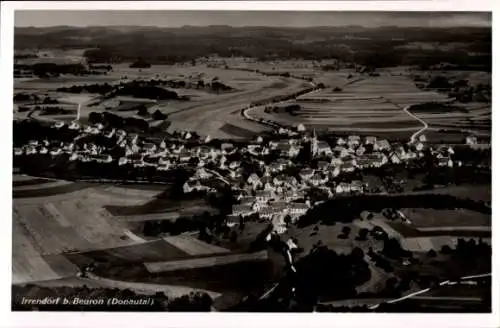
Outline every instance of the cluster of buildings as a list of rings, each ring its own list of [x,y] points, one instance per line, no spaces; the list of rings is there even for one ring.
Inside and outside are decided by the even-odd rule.
[[[137,134],[118,129],[109,129],[100,124],[85,126],[73,121],[67,127],[71,130],[78,130],[79,134],[73,142],[57,143],[31,141],[23,147],[14,149],[15,155],[49,154],[53,156],[68,154],[71,161],[110,163],[115,161],[119,166],[128,165],[135,167],[149,167],[162,171],[184,166],[197,169],[191,178],[184,183],[183,190],[186,194],[195,191],[213,192],[217,189],[208,182],[212,179],[218,179],[231,186],[233,190],[239,190],[237,197],[238,204],[234,204],[229,223],[237,218],[255,215],[273,222],[276,232],[281,233],[286,230],[286,220],[294,220],[304,214],[313,206],[307,196],[311,188],[320,189],[331,197],[337,194],[365,192],[366,184],[359,180],[348,181],[336,179],[341,174],[369,168],[376,168],[388,164],[398,164],[423,157],[426,146],[425,136],[421,135],[415,142],[407,144],[392,144],[384,139],[379,139],[373,136],[362,137],[355,135],[337,138],[329,143],[318,139],[314,130],[312,136],[303,130],[280,139],[265,142],[261,136],[244,145],[235,146],[231,143],[223,143],[216,147],[209,143],[209,138],[187,147],[185,142],[178,140],[163,140],[159,143],[143,139]],[[457,164],[451,159],[454,152],[451,147],[441,147],[437,149],[429,148],[436,160],[438,166],[453,166]],[[85,143],[75,141],[87,136],[100,136],[111,140],[112,147],[104,147],[91,142]],[[297,163],[297,157],[304,151],[308,152],[315,164],[311,165]],[[242,164],[243,158],[258,167],[259,174],[246,172]],[[120,157],[112,157],[110,149],[122,149]],[[58,122],[53,124],[53,129],[61,129],[66,123]],[[277,155],[272,162],[265,160],[271,154]],[[185,132],[182,139],[190,139],[190,133]],[[290,175],[290,169],[299,173]]]

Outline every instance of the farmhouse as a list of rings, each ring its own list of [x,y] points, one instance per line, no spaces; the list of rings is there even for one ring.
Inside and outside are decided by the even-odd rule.
[[[277,234],[281,234],[285,233],[287,229],[286,226],[286,222],[285,224],[283,215],[273,215],[272,218],[273,231]]]
[[[477,144],[477,137],[473,135],[471,135],[466,137],[466,144],[469,145],[473,145]]]
[[[193,180],[207,179],[211,177],[213,175],[209,173],[204,169],[202,168],[199,168],[191,178]]]
[[[242,217],[248,216],[254,213],[254,212],[251,206],[247,205],[241,205],[237,204],[232,206],[232,215],[237,216],[244,216]]]
[[[391,146],[389,142],[387,140],[383,139],[379,140],[377,140],[374,146],[374,150],[380,150],[378,151],[387,150],[391,150]]]
[[[366,136],[365,139],[365,145],[373,145],[377,142],[377,138],[374,136]]]
[[[184,183],[183,188],[184,193],[189,193],[193,191],[200,191],[207,190],[207,191],[211,190],[211,188],[207,186],[202,185],[199,180],[195,181],[189,180]]]
[[[319,170],[324,171],[328,169],[330,164],[331,163],[329,163],[325,161],[318,161],[317,166]]]
[[[259,217],[261,218],[265,218],[269,219],[273,217],[275,215],[280,214],[281,211],[275,208],[269,206],[264,208],[259,212]]]
[[[262,185],[262,183],[258,175],[254,173],[253,173],[248,177],[247,182],[248,184],[252,185],[254,189],[257,187]]]
[[[320,173],[318,172],[313,175],[313,176],[310,180],[310,181],[314,186],[318,186],[323,184],[327,182],[328,181],[328,177],[326,176],[324,176]]]
[[[346,193],[351,191],[351,187],[350,184],[343,182],[342,182],[338,184],[335,189],[336,193]]]
[[[327,142],[323,141],[319,141],[317,144],[317,154],[321,156],[321,155],[326,156],[331,156],[332,154],[332,150],[330,146]]]
[[[273,199],[273,195],[272,191],[268,190],[258,190],[255,195],[257,202],[263,203],[268,202],[272,197]]]
[[[65,123],[61,121],[56,121],[53,125],[54,128],[59,129],[63,127],[64,127]]]
[[[306,169],[302,169],[299,174],[300,178],[304,181],[307,181],[312,178],[314,174],[314,170],[309,168],[304,168]]]
[[[308,204],[302,203],[289,203],[288,212],[291,215],[296,216],[303,215],[308,211],[310,207]]]
[[[348,142],[347,142],[349,146],[358,146],[360,143],[360,136],[355,135],[351,135],[349,136],[348,137]]]
[[[354,172],[355,168],[355,165],[351,162],[345,162],[341,164],[340,170],[343,172]]]
[[[351,191],[356,192],[363,192],[364,190],[364,185],[362,181],[358,180],[353,180],[350,185]]]

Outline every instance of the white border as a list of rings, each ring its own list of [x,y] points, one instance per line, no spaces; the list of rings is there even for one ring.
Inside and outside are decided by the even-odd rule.
[[[332,326],[351,327],[423,327],[500,327],[498,297],[500,293],[497,279],[497,272],[499,267],[497,242],[493,242],[493,313],[488,315],[456,314],[407,314],[403,315],[389,314],[323,314],[214,314],[149,313],[145,314],[131,313],[110,314],[106,313],[10,313],[11,272],[11,251],[11,208],[12,186],[11,182],[12,152],[12,105],[13,83],[12,75],[13,59],[13,32],[14,10],[24,9],[95,10],[254,10],[285,10],[322,11],[326,10],[379,11],[493,11],[493,1],[484,0],[466,1],[461,0],[441,1],[395,1],[333,1],[329,2],[315,1],[223,1],[219,2],[199,1],[152,2],[148,1],[132,2],[19,2],[2,2],[1,9],[0,94],[3,136],[0,140],[4,154],[9,154],[8,161],[4,158],[0,181],[4,183],[0,190],[3,214],[0,223],[2,227],[0,254],[3,263],[1,271],[0,316],[2,323],[10,327],[52,327],[99,326],[142,327],[146,325],[165,327],[253,327],[259,325],[267,326],[308,327]],[[497,34],[493,33],[494,48],[498,48],[499,42]],[[494,80],[500,73],[498,65],[494,65]],[[494,146],[499,140],[493,130],[492,138]],[[497,195],[495,178],[492,187],[493,196]],[[493,200],[493,218],[496,213],[497,202]],[[493,228],[493,240],[497,241],[498,233]],[[493,156],[493,168],[497,162],[495,150]],[[497,97],[493,98],[493,108],[497,107]],[[493,110],[493,123],[496,115]],[[494,49],[495,54],[500,49]]]

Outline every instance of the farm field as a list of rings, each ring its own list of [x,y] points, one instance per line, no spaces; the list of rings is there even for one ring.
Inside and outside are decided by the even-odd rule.
[[[103,206],[109,204],[119,204],[125,202],[129,204],[143,203],[149,200],[142,195],[137,196],[132,192],[130,197],[125,193],[104,193],[98,188],[93,188],[88,183],[83,187],[75,183],[65,183],[61,186],[52,186],[62,183],[56,180],[41,179],[24,176],[14,176],[13,225],[13,249],[13,281],[20,282],[54,279],[76,273],[76,267],[61,254],[69,251],[98,249],[135,244],[141,238],[136,238],[129,230],[127,225],[112,218]]]
[[[220,255],[202,258],[162,262],[154,262],[144,263],[144,265],[150,273],[155,273],[172,271],[194,269],[209,267],[215,267],[221,265],[226,265],[240,262],[253,261],[263,261],[268,259],[268,255],[266,250],[255,253]]]
[[[287,113],[273,114],[265,114],[262,109],[256,109],[252,114],[265,119],[271,119],[283,124],[294,124],[303,123],[311,128],[326,129],[333,131],[380,132],[391,132],[400,133],[406,131],[408,135],[422,127],[422,123],[401,110],[406,106],[417,103],[433,101],[444,101],[448,99],[444,96],[434,92],[420,91],[408,77],[385,75],[378,77],[364,77],[357,79],[353,79],[341,86],[342,91],[334,92],[330,88],[311,94],[300,97],[296,101],[301,107],[293,116]]]

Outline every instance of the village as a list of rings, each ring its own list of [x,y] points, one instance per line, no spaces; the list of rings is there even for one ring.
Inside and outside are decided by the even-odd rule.
[[[348,181],[338,178],[360,170],[407,163],[423,157],[425,148],[429,148],[437,167],[461,166],[462,162],[453,160],[454,147],[444,146],[434,149],[427,144],[425,135],[421,133],[415,141],[406,144],[394,143],[372,136],[361,137],[356,135],[336,138],[335,145],[318,139],[315,131],[308,131],[301,123],[294,130],[281,128],[276,132],[276,137],[266,141],[260,135],[250,142],[238,145],[228,142],[222,142],[219,147],[214,147],[209,136],[188,144],[193,134],[185,131],[180,139],[164,139],[158,143],[120,129],[110,129],[101,124],[84,125],[74,122],[68,124],[60,121],[54,123],[51,128],[78,131],[78,136],[71,142],[51,142],[47,140],[32,140],[23,146],[14,148],[14,156],[48,155],[54,157],[65,155],[71,161],[86,163],[91,162],[137,168],[150,168],[162,173],[182,166],[191,168],[194,173],[183,185],[183,193],[199,192],[204,193],[216,192],[213,179],[231,187],[236,203],[232,205],[232,213],[227,219],[227,226],[235,226],[240,219],[255,215],[272,223],[276,234],[284,233],[288,223],[292,223],[318,203],[310,200],[306,193],[313,187],[327,194],[329,198],[339,195],[362,193],[369,188],[366,182],[356,179]],[[109,146],[94,142],[77,142],[90,136],[99,137],[112,142],[115,155],[117,147],[124,156],[112,157]],[[297,161],[300,153],[315,161],[314,169],[310,164]],[[465,143],[474,148],[478,143],[474,136],[469,136]],[[251,172],[243,165],[243,161],[251,165]]]

